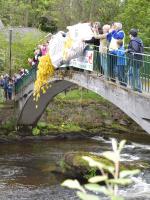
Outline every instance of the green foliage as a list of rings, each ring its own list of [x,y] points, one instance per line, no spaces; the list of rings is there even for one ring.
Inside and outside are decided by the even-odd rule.
[[[61,127],[60,128],[61,131],[68,132],[72,131],[73,132],[77,132],[81,131],[81,128],[77,125],[74,123],[70,123],[72,122],[68,123],[70,122],[66,123],[62,123]]]
[[[39,130],[36,126],[34,129],[33,127],[32,133],[35,137],[36,136],[40,135],[40,128]]]
[[[38,122],[37,126],[40,130],[41,129],[47,128],[48,124],[45,122]]]
[[[150,13],[149,0],[122,0],[124,1],[116,0],[69,0],[43,0],[38,0],[34,1],[30,0],[6,0],[8,1],[2,0],[0,2],[0,17],[5,25],[18,26],[24,26],[35,27],[39,28],[43,31],[54,32],[61,29],[65,29],[69,25],[84,21],[100,21],[102,25],[116,20],[122,22],[124,30],[125,30],[127,34],[129,30],[134,27],[140,29],[140,36],[144,41],[145,45],[149,45],[149,30],[150,32],[149,23]]]
[[[3,71],[4,69],[5,67],[6,69],[7,63],[7,59],[6,58],[8,54],[8,42],[7,42],[5,37],[3,33],[1,31],[0,33],[0,46],[1,44],[0,53],[0,70]]]
[[[149,0],[129,0],[125,0],[123,5],[120,10],[120,14],[117,16],[116,15],[116,20],[118,20],[122,22],[125,30],[127,34],[131,28],[135,28],[139,29],[139,35],[143,40],[145,45],[149,46],[149,42],[150,40],[149,36],[150,28],[149,23],[150,25],[150,11]]]
[[[125,170],[121,171],[120,168],[120,156],[121,152],[124,147],[125,143],[125,139],[118,144],[116,140],[114,138],[112,141],[112,145],[113,151],[104,152],[103,155],[105,158],[113,162],[115,167],[111,167],[98,161],[96,161],[92,158],[87,156],[83,156],[83,159],[87,161],[88,162],[90,167],[97,167],[100,171],[102,175],[100,176],[95,176],[89,179],[89,184],[87,184],[83,186],[81,186],[77,180],[67,180],[62,183],[62,186],[68,187],[72,189],[76,189],[78,190],[77,194],[80,199],[85,200],[99,200],[99,199],[98,195],[91,195],[88,191],[96,192],[97,194],[99,193],[103,193],[111,198],[111,200],[123,200],[123,198],[118,195],[118,186],[120,185],[124,185],[122,186],[128,185],[132,183],[132,181],[130,177],[139,173],[141,171],[137,170]],[[98,185],[102,182],[105,182],[105,186],[102,186]],[[112,176],[114,178],[109,178],[108,173],[109,172]]]
[[[41,16],[39,23],[39,27],[42,31],[47,32],[55,33],[57,30],[57,28],[56,21],[52,20],[48,20],[50,19],[44,16],[42,18]]]
[[[16,124],[15,119],[12,119],[8,121],[1,125],[0,128],[8,131],[14,131],[15,130],[15,126]]]
[[[83,21],[99,21],[103,24],[112,21],[118,12],[120,4],[120,1],[118,0],[81,0],[68,0],[64,1],[62,0],[58,0],[54,2],[52,6],[53,8],[52,15],[57,21],[58,27],[64,29],[66,26]]]
[[[38,126],[32,130],[35,131],[35,134],[32,135],[36,135],[36,131],[39,130],[41,134],[47,135],[48,133],[53,131],[56,132],[54,131],[61,132],[69,132],[67,133],[74,132],[78,132],[82,130],[77,124],[69,122],[63,123],[60,125],[56,125],[51,123],[49,124],[45,122],[40,122],[36,125]]]
[[[100,20],[103,24],[104,23],[111,21],[114,17],[118,11],[120,4],[120,0],[81,0],[52,0],[51,1],[45,0],[46,1],[39,0],[33,1],[29,0],[23,1],[25,0],[10,0],[6,1],[2,0],[0,2],[0,11],[2,20],[5,25],[20,26],[35,26],[40,28],[45,31],[49,31],[53,32],[57,30],[57,28],[62,29],[66,28],[66,26],[83,21],[96,21]]]
[[[84,178],[89,179],[97,175],[96,174],[97,169],[95,168],[91,168],[87,171],[89,172],[84,176]]]
[[[19,69],[23,67],[23,68],[27,68],[29,67],[28,62],[28,58],[33,57],[33,51],[36,46],[44,36],[45,34],[41,32],[37,32],[27,33],[23,35],[20,33],[13,32],[13,37],[14,39],[12,45],[12,72],[16,72]],[[5,33],[0,32],[0,41],[1,45],[0,56],[0,60],[2,60],[2,66],[1,71],[3,71],[8,72],[9,68],[8,69],[9,63],[9,56],[8,52],[9,46],[7,39],[8,40],[5,35],[7,33],[3,32]]]
[[[27,68],[28,64],[28,58],[33,57],[33,50],[36,46],[41,38],[41,36],[36,36],[32,33],[29,33],[27,34],[23,37],[18,35],[18,36],[13,44],[12,49],[13,53],[13,57],[14,65],[18,66],[19,67],[23,66]]]
[[[79,89],[77,89],[71,90],[66,93],[64,93],[64,92],[58,95],[57,95],[56,99],[59,100],[75,100],[73,101],[79,100],[83,101],[88,100],[98,101],[102,102],[105,101],[101,96],[91,91],[81,88]]]

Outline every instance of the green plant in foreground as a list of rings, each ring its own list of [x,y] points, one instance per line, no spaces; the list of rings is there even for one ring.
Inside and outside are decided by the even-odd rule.
[[[118,189],[119,185],[123,186],[128,185],[132,183],[131,176],[138,174],[140,172],[138,169],[134,170],[120,170],[120,155],[123,148],[126,142],[127,141],[123,140],[118,144],[116,140],[114,138],[112,141],[112,145],[113,151],[108,151],[103,153],[103,156],[114,163],[114,166],[109,166],[103,163],[96,161],[93,159],[87,156],[83,156],[82,158],[88,162],[90,167],[95,167],[99,169],[101,173],[101,176],[95,176],[89,179],[88,181],[89,183],[83,186],[81,186],[79,182],[76,180],[67,180],[62,183],[62,187],[63,186],[73,189],[78,189],[77,194],[80,199],[85,200],[100,200],[100,197],[98,196],[99,193],[103,193],[107,196],[112,200],[123,200],[124,198],[118,195]],[[102,186],[100,185],[101,181],[102,182],[106,183]],[[97,195],[96,195],[92,193],[96,193]],[[111,178],[109,178],[109,174]]]

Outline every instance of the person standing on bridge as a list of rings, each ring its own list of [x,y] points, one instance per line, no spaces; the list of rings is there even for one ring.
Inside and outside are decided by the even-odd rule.
[[[130,38],[130,42],[129,43],[127,53],[128,51],[129,59],[129,83],[132,89],[139,91],[137,92],[142,92],[141,82],[140,77],[140,67],[142,66],[143,62],[143,57],[144,47],[143,43],[141,39],[137,37],[138,35],[138,30],[134,29],[131,29],[129,33]]]
[[[91,45],[89,46],[87,46],[86,49],[88,48],[88,50],[90,46],[91,49],[91,46],[93,50],[95,50],[94,55],[95,64],[94,65],[95,69],[96,69],[101,72],[102,72],[102,69],[100,63],[99,49],[100,43],[100,39],[95,37],[95,35],[97,35],[102,34],[102,30],[101,25],[99,22],[95,22],[91,24],[91,30],[92,28],[93,35],[92,39],[88,40],[84,40],[85,43]]]
[[[125,71],[126,63],[126,59],[125,50],[123,45],[123,41],[121,40],[119,40],[117,41],[118,49],[113,51],[112,53],[117,56],[117,60],[116,71],[116,75],[119,81],[120,85],[125,86],[127,86],[127,80]]]
[[[9,75],[7,73],[4,77],[3,87],[4,91],[5,100],[7,101],[8,97],[8,87]]]
[[[11,100],[12,100],[13,88],[13,82],[11,78],[10,77],[8,84],[8,91],[7,89],[8,93],[8,99]]]
[[[107,55],[108,43],[107,36],[109,32],[110,28],[110,25],[106,24],[102,27],[102,33],[100,34],[95,34],[94,36],[95,38],[100,40],[99,53],[100,51],[100,62],[101,66],[99,67],[102,67],[102,70],[106,78],[108,77],[107,62]]]
[[[108,64],[108,75],[109,75],[111,80],[114,81],[115,81],[115,71],[117,63],[117,57],[114,53],[113,55],[113,51],[118,49],[118,45],[117,42],[118,40],[122,40],[123,41],[123,45],[124,47],[124,42],[125,34],[123,30],[122,29],[122,23],[118,22],[114,22],[112,26],[111,31],[107,36],[107,40],[111,43],[109,45]]]

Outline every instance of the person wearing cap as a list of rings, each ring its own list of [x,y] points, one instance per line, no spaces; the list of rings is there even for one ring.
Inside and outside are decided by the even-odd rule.
[[[130,84],[132,89],[139,91],[137,92],[142,92],[140,76],[140,67],[142,66],[143,62],[143,56],[144,48],[142,40],[138,37],[138,30],[136,29],[131,29],[129,33],[130,41],[129,43],[127,52],[129,57],[129,84]]]

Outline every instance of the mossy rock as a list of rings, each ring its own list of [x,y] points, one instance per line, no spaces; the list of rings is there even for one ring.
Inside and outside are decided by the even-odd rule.
[[[69,166],[77,168],[82,168],[84,167],[88,169],[90,169],[90,168],[87,161],[86,161],[81,157],[84,156],[88,156],[92,158],[96,161],[101,162],[107,165],[113,166],[113,163],[110,161],[102,157],[96,155],[90,154],[92,153],[82,152],[74,152],[70,153],[67,153],[64,158],[65,161],[67,165],[71,165]]]
[[[113,163],[104,158],[98,156],[85,152],[69,152],[71,153],[67,153],[64,157],[63,160],[60,161],[60,166],[63,174],[69,178],[74,178],[80,180],[80,182],[85,183],[87,182],[87,179],[95,175],[101,175],[100,171],[96,168],[91,168],[88,164],[88,162],[83,159],[82,156],[88,156],[94,159],[95,160],[103,163],[110,166],[113,166]]]
[[[83,159],[82,156],[88,156],[94,159],[94,160],[104,164],[107,166],[113,167],[114,166],[113,162],[112,162],[108,160],[103,157],[91,154],[92,153],[82,152],[69,152],[71,153],[67,153],[64,157],[62,161],[61,159],[60,165],[61,171],[67,178],[71,178],[78,179],[80,182],[85,183],[87,182],[87,179],[96,175],[101,175],[101,171],[96,168],[93,168],[89,167],[88,162]],[[120,165],[121,171],[124,170],[133,170],[139,168],[137,169],[143,170],[146,166],[146,168],[148,167],[146,163],[142,163],[142,165],[138,165],[138,167],[137,168],[137,164],[128,163],[124,162],[121,162]],[[112,175],[108,173],[111,178],[112,176]]]

